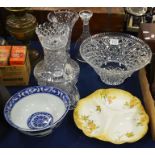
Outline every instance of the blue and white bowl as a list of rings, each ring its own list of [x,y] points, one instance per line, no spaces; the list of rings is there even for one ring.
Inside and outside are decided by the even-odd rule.
[[[23,90],[17,93],[10,98],[6,104],[4,110],[4,114],[5,118],[10,125],[22,132],[29,135],[40,136],[44,136],[50,134],[53,128],[57,126],[63,119],[66,115],[69,109],[70,105],[70,101],[69,97],[66,93],[59,89],[54,87],[48,86],[33,86],[35,87],[30,87]]]

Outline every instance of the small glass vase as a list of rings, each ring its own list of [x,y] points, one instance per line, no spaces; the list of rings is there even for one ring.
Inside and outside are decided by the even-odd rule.
[[[66,50],[69,34],[69,27],[66,25],[58,23],[50,22],[46,23],[44,23],[36,28],[36,32],[41,43],[43,47],[44,53],[44,60],[41,61],[35,66],[34,71],[34,75],[38,82],[38,85],[49,85],[57,87],[63,90],[69,94],[71,100],[71,104],[70,109],[73,109],[79,99],[79,93],[76,84],[78,76],[75,71],[69,68],[67,64],[67,54]]]
[[[91,18],[93,15],[93,13],[89,10],[83,10],[79,12],[79,15],[81,19],[83,22],[83,30],[81,35],[78,40],[77,40],[74,48],[76,52],[76,59],[81,62],[85,62],[81,56],[81,55],[79,51],[80,46],[85,39],[91,36],[89,29],[89,22]]]

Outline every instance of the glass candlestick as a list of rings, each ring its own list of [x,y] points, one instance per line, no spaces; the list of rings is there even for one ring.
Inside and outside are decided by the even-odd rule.
[[[80,52],[79,51],[80,46],[85,39],[91,36],[89,29],[89,21],[91,18],[93,14],[90,10],[83,10],[79,12],[79,15],[81,19],[83,22],[83,31],[79,39],[77,40],[74,48],[76,52],[76,59],[81,62],[85,62],[81,56]]]
[[[40,25],[36,28],[36,34],[37,34],[42,46],[43,46],[44,52],[44,60],[40,61],[35,67],[34,70],[34,75],[37,80],[39,85],[49,85],[57,87],[63,90],[69,94],[71,100],[71,104],[70,109],[74,108],[76,104],[79,99],[79,95],[78,90],[76,86],[77,79],[78,77],[75,71],[71,69],[70,68],[67,63],[67,54],[66,50],[69,34],[69,27],[66,25],[58,23],[52,22],[48,22],[50,23],[44,23]]]

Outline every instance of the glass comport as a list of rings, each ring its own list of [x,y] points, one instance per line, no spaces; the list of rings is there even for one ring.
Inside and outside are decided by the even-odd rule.
[[[93,67],[93,68],[100,77],[102,81],[103,82],[109,85],[117,85],[121,84],[136,71],[146,66],[151,61],[152,53],[148,45],[146,44],[141,40],[131,35],[127,34],[111,32],[106,32],[108,33],[102,33],[94,35],[93,36],[88,38],[81,44],[80,48],[80,52],[83,58],[89,65]]]

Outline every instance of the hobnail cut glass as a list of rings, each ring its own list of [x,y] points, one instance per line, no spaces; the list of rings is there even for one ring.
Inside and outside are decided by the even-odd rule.
[[[64,72],[64,66],[66,62],[66,46],[68,39],[69,29],[67,26],[58,24],[47,23],[43,23],[43,24],[38,26],[36,29],[36,33],[43,47],[44,51],[44,64],[45,70],[53,74],[51,75],[53,80],[57,79],[62,76],[63,76]]]
[[[69,55],[70,50],[70,46],[71,40],[72,30],[74,26],[74,25],[78,19],[79,17],[78,13],[72,10],[66,9],[62,9],[58,10],[53,11],[55,12],[50,12],[47,17],[50,22],[53,23],[67,25],[69,28],[69,33],[68,40],[66,48],[67,54],[67,60],[66,67],[67,65],[69,69],[70,68],[70,77],[71,76],[72,76],[71,74],[76,75],[76,76],[77,78],[79,74],[80,72],[79,64],[78,66],[77,62],[70,58],[70,53]],[[75,79],[74,81],[78,81],[76,79],[77,79],[76,77]],[[73,72],[75,73],[71,73],[71,72]]]
[[[69,36],[67,45],[67,49],[68,53],[70,49],[71,36],[73,27],[78,19],[79,17],[78,13],[72,10],[66,9],[61,9],[59,10],[55,10],[54,12],[50,12],[47,17],[50,22],[52,22],[64,24],[68,25],[70,29],[69,34]]]
[[[82,57],[97,73],[100,77],[102,81],[103,82],[109,85],[118,85],[124,82],[124,80],[132,75],[132,73],[142,68],[147,65],[151,61],[152,53],[148,45],[141,40],[133,36],[128,34],[109,32],[105,33],[102,33],[94,35],[93,36],[88,38],[81,44],[80,51]]]
[[[38,25],[36,29],[36,33],[43,47],[43,48],[48,49],[59,49],[66,46],[68,39],[69,31],[69,27],[65,25],[56,23],[45,22],[45,23]]]
[[[44,60],[39,62],[35,67],[34,70],[34,75],[38,82],[38,85],[45,86],[49,85],[57,87],[63,90],[68,93],[71,99],[71,110],[75,105],[76,103],[79,99],[79,94],[77,89],[75,85],[77,81],[78,77],[79,70],[79,66],[75,66],[77,64],[75,64],[71,62],[71,64],[77,68],[77,70],[73,70],[75,69],[71,67],[71,65],[67,64],[67,60],[66,47],[68,41],[69,33],[69,27],[66,25],[59,23],[46,22],[44,23],[39,25],[36,29],[36,34],[37,34],[42,46],[43,46],[44,54]]]

